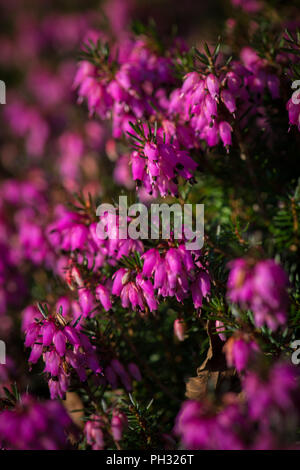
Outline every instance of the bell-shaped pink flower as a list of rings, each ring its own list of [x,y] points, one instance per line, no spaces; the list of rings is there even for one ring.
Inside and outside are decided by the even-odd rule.
[[[114,440],[118,442],[122,439],[122,435],[125,427],[127,427],[128,423],[128,422],[127,418],[125,414],[119,410],[114,410],[112,415],[111,424],[111,430]]]
[[[219,91],[220,85],[218,78],[213,74],[209,74],[206,79],[206,85],[208,89],[211,96],[214,100],[218,100],[219,95]]]
[[[221,139],[225,147],[232,145],[232,140],[231,135],[232,129],[230,125],[227,121],[223,121],[219,123],[219,131]]]
[[[174,327],[173,325],[175,335],[179,341],[184,341],[186,333],[186,326],[185,322],[181,319],[176,319],[174,322]]]
[[[65,335],[62,331],[59,330],[55,332],[53,336],[53,343],[59,355],[62,356],[65,354],[66,348],[66,341],[67,339]]]
[[[236,110],[236,103],[234,95],[227,89],[223,89],[221,92],[221,98],[226,107],[231,114],[233,114]]]
[[[112,306],[108,289],[104,286],[99,284],[96,288],[95,290],[96,296],[100,301],[102,305],[106,311],[110,310]]]

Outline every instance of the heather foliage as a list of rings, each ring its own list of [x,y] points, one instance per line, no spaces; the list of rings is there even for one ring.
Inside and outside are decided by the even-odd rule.
[[[300,138],[300,18],[296,3],[258,0],[223,2],[209,30],[194,22],[196,5],[188,3],[177,31],[172,27],[173,15],[168,9],[169,0],[161,0],[158,14],[143,2],[114,0],[95,2],[69,4],[62,0],[53,11],[33,0],[29,7],[21,0],[15,0],[12,5],[0,0],[0,9],[6,26],[0,36],[1,45],[0,70],[8,88],[7,103],[2,110],[0,209],[0,339],[6,342],[6,364],[0,365],[0,447],[4,449],[236,449],[290,449],[299,447],[300,413],[300,378],[291,343],[300,338],[300,293],[299,266],[300,180],[297,174]],[[205,235],[202,249],[188,249],[189,233],[175,237],[175,220],[168,240],[159,229],[156,237],[134,239],[121,234],[122,213],[98,212],[99,204],[115,204],[119,195],[127,196],[130,203],[158,203],[189,205],[195,215],[197,204],[205,204]],[[125,220],[138,227],[139,218],[131,213]],[[99,237],[99,221],[105,227],[109,237]],[[203,19],[210,15],[203,4]],[[153,15],[157,21],[144,19]]]

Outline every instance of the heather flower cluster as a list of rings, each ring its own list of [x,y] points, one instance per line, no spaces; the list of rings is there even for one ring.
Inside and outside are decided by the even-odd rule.
[[[216,450],[299,449],[300,409],[299,366],[292,363],[293,346],[300,337],[299,310],[300,182],[297,178],[300,129],[299,79],[300,75],[300,19],[296,1],[278,2],[231,0],[216,13],[203,2],[188,2],[183,10],[177,1],[139,2],[135,0],[94,0],[67,5],[63,0],[54,7],[47,2],[15,0],[11,3],[0,0],[1,43],[0,74],[7,86],[6,104],[1,107],[0,198],[0,339],[5,345],[5,363],[0,365],[0,448],[7,450],[151,450],[155,449]],[[204,237],[200,250],[193,242],[199,230],[198,205],[204,206]],[[194,233],[183,210],[179,233],[174,207],[188,208],[197,229]],[[124,215],[116,203],[121,194],[136,210]],[[169,219],[161,208],[159,215],[152,213],[152,203],[169,208]],[[178,31],[171,34],[174,17],[181,17]],[[141,236],[135,240],[128,226]],[[168,224],[169,238],[163,229]]]
[[[123,431],[127,428],[128,424],[128,420],[126,415],[121,411],[117,409],[113,409],[111,420],[109,425],[100,417],[96,415],[92,415],[86,423],[84,428],[84,432],[86,437],[87,442],[93,450],[103,450],[105,447],[105,438],[112,439],[117,443],[122,440]]]
[[[5,410],[1,412],[0,419],[0,440],[1,448],[7,450],[60,450],[68,448],[67,432],[72,430],[72,422],[65,409],[59,402],[55,401],[38,402],[32,397],[26,395],[21,398],[21,402],[12,410]]]
[[[249,308],[253,311],[255,324],[259,327],[266,325],[272,330],[276,330],[281,325],[286,325],[286,312],[288,301],[287,289],[288,281],[286,274],[282,268],[272,260],[259,261],[252,266],[250,262],[244,259],[238,259],[231,262],[230,267],[231,267],[230,274],[228,278],[228,295],[230,300],[239,304],[243,308]]]
[[[35,364],[42,355],[45,365],[44,372],[48,373],[50,377],[48,384],[51,398],[54,399],[58,397],[63,398],[69,386],[71,370],[75,370],[81,382],[87,380],[86,369],[90,369],[96,374],[101,373],[101,368],[95,350],[87,337],[82,333],[72,326],[67,324],[61,315],[57,314],[54,318],[51,317],[44,321],[35,322],[29,326],[26,332],[25,346],[31,348],[31,352],[29,358],[29,363]]]

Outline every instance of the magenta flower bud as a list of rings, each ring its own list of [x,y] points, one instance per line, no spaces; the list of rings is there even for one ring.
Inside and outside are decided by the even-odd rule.
[[[236,110],[236,103],[234,95],[228,90],[227,89],[223,89],[221,92],[221,98],[222,100],[229,112],[233,114]]]
[[[54,380],[51,378],[48,383],[50,395],[51,400],[55,400],[57,397],[64,398],[61,394],[59,383],[57,380]]]
[[[199,74],[196,72],[190,72],[184,77],[184,81],[181,89],[184,94],[191,90],[199,81],[200,79]]]
[[[156,289],[160,287],[162,287],[166,278],[166,270],[165,261],[161,261],[157,267],[154,273],[154,288]]]
[[[73,327],[67,326],[64,329],[64,333],[68,341],[74,346],[79,346],[80,344],[80,340],[78,335],[76,331]]]
[[[70,379],[69,375],[64,374],[60,374],[59,379],[59,385],[62,392],[64,394],[66,393],[69,387],[70,383]]]
[[[138,366],[134,363],[129,363],[128,365],[128,369],[132,377],[137,381],[141,381],[142,379],[142,377]]]
[[[181,319],[176,319],[174,322],[174,327],[173,325],[175,335],[179,341],[184,341],[185,339],[186,330],[186,326],[185,322]]]
[[[123,308],[128,308],[130,307],[129,294],[130,287],[127,283],[127,285],[123,287],[120,296],[121,300],[121,304]]]
[[[152,282],[148,280],[143,279],[141,275],[137,275],[136,281],[137,285],[139,285],[142,291],[144,299],[145,299],[151,312],[157,310],[158,306],[157,302],[155,298],[154,288]]]
[[[111,424],[111,430],[114,440],[118,442],[122,439],[122,436],[124,428],[128,426],[128,420],[126,415],[122,412],[118,410],[114,410],[112,415]]]
[[[44,346],[48,346],[52,343],[53,337],[54,334],[56,330],[55,325],[51,322],[47,322],[46,324],[42,326],[41,330],[43,339],[43,344]]]
[[[219,131],[221,139],[225,147],[232,145],[232,141],[231,136],[232,128],[230,125],[227,121],[223,121],[219,123]]]
[[[113,389],[116,389],[118,386],[118,382],[117,375],[113,368],[111,366],[107,366],[105,369],[104,373],[107,380]]]
[[[102,429],[103,423],[101,418],[94,414],[95,415],[91,415],[90,420],[86,422],[84,429],[84,432],[86,436],[87,443],[91,446],[93,450],[103,450],[105,445],[103,432]]]
[[[152,248],[143,254],[141,258],[144,260],[143,271],[143,275],[146,277],[150,277],[159,261],[160,261],[160,255],[158,250],[154,248]]]
[[[121,293],[124,286],[126,282],[125,282],[127,278],[127,271],[125,268],[121,268],[113,274],[113,279],[112,294],[115,295],[120,296]],[[123,281],[124,279],[124,283]]]
[[[180,274],[182,270],[182,266],[180,253],[177,249],[173,248],[170,248],[167,252],[165,258],[167,262],[167,264],[170,270],[176,275]]]
[[[187,271],[190,271],[194,269],[195,267],[193,259],[190,251],[186,249],[184,245],[180,245],[178,248],[178,250],[181,254],[183,264]],[[192,238],[192,234],[188,236],[191,238]]]
[[[217,104],[215,100],[209,95],[207,95],[204,102],[204,110],[205,116],[208,121],[209,122],[217,117]]]
[[[268,74],[267,77],[267,85],[273,99],[278,99],[280,96],[280,82],[279,78],[275,75],[271,74]]]
[[[77,249],[79,249],[83,247],[88,235],[88,229],[86,226],[82,225],[76,225],[71,231],[71,250],[73,251]]]
[[[132,382],[131,378],[127,372],[124,372],[126,373],[122,375],[121,374],[120,379],[125,388],[127,392],[131,392],[132,390]]]
[[[112,306],[108,289],[104,286],[100,285],[98,285],[95,290],[96,296],[100,301],[102,305],[106,311],[110,310]]]
[[[196,281],[192,284],[191,289],[193,302],[196,309],[201,307],[203,302],[203,295],[201,290],[197,281]]]
[[[94,309],[96,308],[96,305],[94,297],[92,293],[89,289],[85,288],[83,289],[79,289],[78,291],[79,303],[82,310],[83,316],[86,317],[92,314]]]
[[[227,83],[229,90],[233,93],[237,93],[242,85],[242,81],[239,76],[234,73],[234,72],[231,71],[227,73],[226,77]]]
[[[144,309],[144,305],[142,293],[140,289],[132,282],[131,282],[126,285],[125,290],[127,287],[128,291],[128,298],[131,303],[134,310],[138,305],[143,311]]]
[[[28,328],[26,332],[25,346],[27,347],[31,347],[35,342],[40,332],[40,327],[36,323],[32,323]]]
[[[155,162],[158,160],[159,156],[157,145],[151,142],[146,142],[144,148],[144,153],[145,155],[150,161]]]
[[[53,338],[53,343],[59,355],[62,356],[65,354],[66,348],[66,337],[62,331],[58,330],[54,335]]]
[[[171,93],[169,101],[169,114],[178,113],[180,109],[181,97],[181,91],[180,89],[176,89]]]
[[[115,101],[120,102],[125,100],[126,98],[126,93],[122,87],[117,83],[118,82],[114,80],[108,85],[107,89],[108,93],[112,96]]]
[[[132,176],[134,181],[142,181],[144,177],[145,169],[145,164],[146,160],[140,157],[137,153],[138,152],[133,152],[131,156],[132,172]]]
[[[218,78],[214,75],[213,74],[209,74],[206,78],[206,85],[212,98],[215,100],[218,100],[219,94],[219,90],[220,86]]]
[[[87,365],[93,372],[98,373],[102,373],[102,369],[99,364],[99,362],[96,355],[92,353],[89,353],[87,357]]]
[[[294,104],[291,98],[288,102],[286,107],[288,111],[289,116],[289,120],[290,124],[298,125],[299,127],[300,121],[300,104]],[[296,98],[298,101],[298,96],[300,99],[300,93]]]
[[[202,102],[206,92],[205,91],[205,83],[206,82],[202,81],[198,83],[196,88],[193,92],[192,96],[191,97],[191,106],[193,106],[197,105]]]
[[[38,360],[42,354],[43,350],[43,345],[38,344],[34,344],[32,348],[31,353],[28,360],[31,363],[35,364]]]
[[[119,70],[116,76],[117,79],[124,89],[124,90],[128,90],[133,88],[131,83],[130,72],[130,64],[126,64]]]
[[[243,339],[239,339],[239,340],[234,341],[233,348],[233,352],[234,364],[238,372],[239,372],[245,369],[248,363],[250,352],[250,345],[246,343]]]
[[[218,144],[219,140],[219,132],[217,123],[214,120],[213,125],[206,126],[205,132],[206,130],[206,136],[207,144],[211,147],[215,146]]]
[[[59,372],[60,362],[61,361],[59,355],[55,352],[57,351],[51,350],[53,351],[47,351],[44,355],[45,364],[45,368],[44,370],[45,372],[49,372],[52,376],[58,376]]]
[[[131,391],[132,390],[132,386],[131,379],[129,375],[122,364],[121,364],[119,360],[115,359],[113,359],[110,364],[114,371],[119,377],[122,383],[127,391]]]
[[[114,371],[120,376],[125,375],[126,373],[126,371],[124,367],[118,359],[113,359],[110,364]]]
[[[148,172],[151,178],[151,182],[155,181],[156,179],[160,174],[160,168],[157,164],[157,163],[150,161],[148,161],[148,166],[147,164],[148,170]]]
[[[201,272],[198,278],[198,279],[203,296],[204,297],[208,296],[210,292],[211,286],[209,275],[204,271],[202,272]]]
[[[232,336],[227,342],[224,347],[224,351],[226,356],[227,365],[230,367],[235,367],[238,372],[245,370],[250,360],[253,360],[255,353],[259,352],[259,348],[257,344],[247,335],[241,336]]]

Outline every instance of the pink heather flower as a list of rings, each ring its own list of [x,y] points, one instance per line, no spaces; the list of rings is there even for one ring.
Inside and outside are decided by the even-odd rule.
[[[104,371],[105,377],[113,389],[116,389],[118,386],[118,378],[116,373],[113,368],[110,365],[106,367]]]
[[[83,316],[88,318],[88,316],[92,317],[95,315],[95,311],[97,307],[96,301],[94,295],[88,288],[78,289],[78,294],[79,304],[81,308]]]
[[[142,379],[142,377],[138,366],[134,363],[129,363],[128,366],[128,371],[129,371],[131,376],[137,381],[141,381]]]
[[[111,303],[109,290],[104,286],[99,284],[96,288],[95,290],[96,296],[101,303],[105,310],[107,311],[111,309],[112,305]]]
[[[102,418],[94,414],[90,416],[90,418],[86,423],[84,429],[84,433],[86,437],[87,443],[87,444],[91,446],[93,450],[103,450],[105,446],[104,439],[103,430],[102,432],[103,423]]]
[[[206,79],[206,85],[212,98],[218,101],[219,95],[220,86],[218,78],[214,75],[213,74],[209,74]]]
[[[232,141],[231,136],[232,129],[230,125],[227,121],[221,121],[219,125],[219,133],[222,141],[225,147],[228,147],[232,145]]]
[[[287,105],[287,109],[288,111],[289,121],[290,125],[295,125],[297,126],[299,131],[300,131],[300,103],[297,104],[293,102],[292,98],[288,101]],[[298,97],[295,98],[298,100],[300,100],[300,93],[298,93]]]
[[[206,272],[202,271],[204,272],[199,273],[194,283],[193,283],[191,288],[192,292],[192,296],[195,308],[200,308],[202,305],[203,297],[207,297],[209,295],[210,289],[210,281],[208,276]]]
[[[150,277],[159,263],[160,261],[160,256],[159,251],[155,248],[149,250],[142,255],[142,259],[144,260],[143,269],[142,274],[143,272],[143,276],[148,277]]]
[[[180,341],[184,341],[186,336],[186,325],[184,321],[180,319],[176,319],[174,322],[173,329],[174,327],[174,333],[178,340]]]
[[[54,334],[56,333],[56,329],[54,323],[50,322],[48,322],[42,327],[41,332],[42,330],[43,345],[45,346],[49,346],[52,342],[54,339]],[[32,323],[34,323],[34,320],[36,319],[33,319]]]
[[[286,323],[286,312],[288,301],[287,286],[288,288],[288,280],[286,274],[282,268],[272,260],[259,261],[252,267],[246,260],[238,259],[230,263],[231,270],[228,279],[228,297],[233,302],[239,303],[242,308],[250,308],[253,312],[256,325],[260,327],[265,324],[273,331]]]
[[[226,355],[226,359],[228,367],[235,367],[238,372],[244,371],[248,366],[249,362],[253,361],[255,357],[260,350],[256,342],[247,335],[237,333],[236,336],[232,336],[226,343],[223,349]]]
[[[114,372],[119,378],[122,383],[127,391],[130,392],[132,389],[132,381],[130,376],[121,362],[117,359],[113,359],[110,364],[111,367]],[[110,375],[112,380],[117,380],[113,376],[110,369],[109,371],[108,369],[109,376]],[[107,369],[106,372],[104,373],[107,373]],[[109,378],[108,379],[110,382]],[[112,387],[115,388],[117,387]]]
[[[221,92],[221,99],[230,113],[233,114],[236,110],[236,101],[234,95],[231,91],[227,89],[223,89]]]
[[[280,82],[279,78],[276,75],[270,74],[268,75],[267,76],[267,85],[273,99],[278,99],[280,96]]]
[[[229,299],[233,302],[239,302],[245,304],[249,302],[253,295],[252,280],[251,271],[246,260],[242,259],[236,259],[230,263],[230,271],[228,279],[228,291]]]
[[[59,330],[55,332],[53,336],[53,343],[55,347],[56,350],[61,357],[64,356],[66,349],[66,342],[67,338],[66,337],[62,331]],[[45,346],[50,345],[44,343]]]
[[[119,410],[113,410],[113,412],[111,422],[111,430],[114,440],[118,442],[122,439],[122,435],[124,430],[128,425],[128,422],[127,417],[124,413]]]

